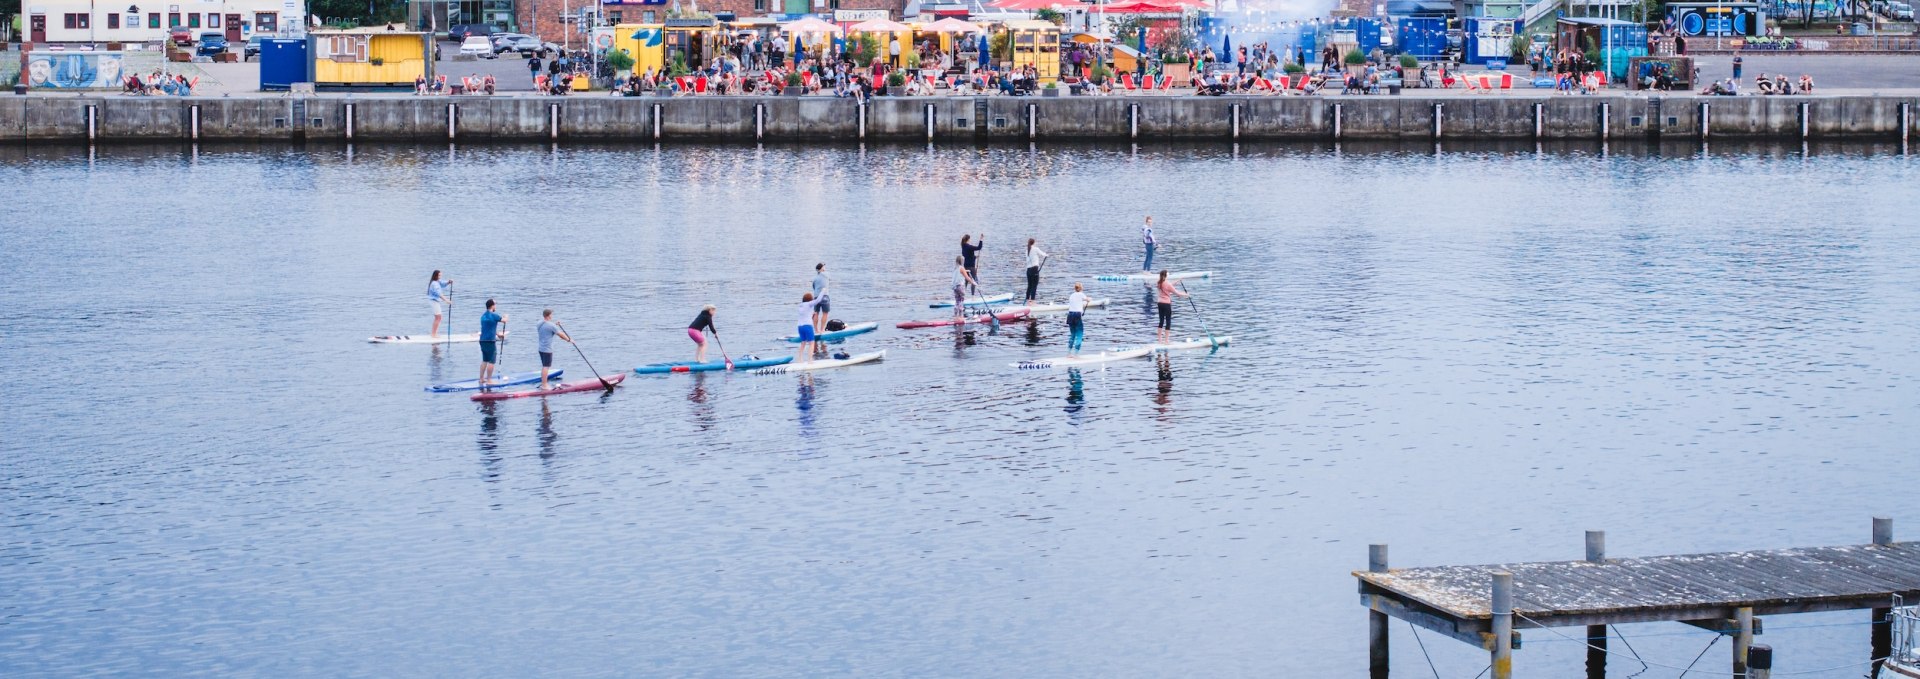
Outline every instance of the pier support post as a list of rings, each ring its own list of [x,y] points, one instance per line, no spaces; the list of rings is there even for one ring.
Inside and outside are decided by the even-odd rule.
[[[448,140],[452,141],[456,139],[457,129],[457,117],[458,105],[450,103],[446,107],[447,136]]]
[[[1231,138],[1235,140],[1239,139],[1240,135],[1243,104],[1237,103],[1231,105]]]
[[[662,105],[658,103],[652,104],[652,136],[655,141],[660,140],[662,135]]]
[[[1711,122],[1711,103],[1704,102],[1700,104],[1699,124],[1700,126],[1700,139],[1705,140],[1710,136]]]
[[[1542,139],[1544,128],[1544,104],[1537,102],[1532,105],[1533,113],[1533,135],[1536,142]]]
[[[1513,577],[1510,572],[1498,571],[1492,574],[1491,608],[1492,628],[1491,670],[1490,675],[1492,679],[1512,679],[1513,587]]]
[[[355,133],[355,124],[356,104],[352,103],[348,103],[344,105],[344,127],[346,140],[352,141]]]
[[[1899,116],[1900,138],[1903,145],[1908,142],[1912,125],[1911,110],[1911,102],[1902,102],[1899,107]]]
[[[925,105],[923,113],[926,136],[926,141],[931,144],[934,140],[936,125],[936,118],[935,105],[930,103]]]
[[[857,137],[863,140],[866,138],[867,124],[867,104],[863,102],[856,105],[857,121]]]
[[[1438,102],[1434,103],[1432,112],[1433,120],[1432,134],[1435,141],[1439,141],[1443,135],[1444,103]]]
[[[1390,617],[1385,613],[1378,610],[1369,610],[1369,679],[1388,679],[1390,673],[1389,634]],[[1369,548],[1368,572],[1385,573],[1388,569],[1388,544],[1371,544]]]
[[[1606,679],[1608,629],[1607,625],[1588,625],[1586,629],[1586,642],[1588,646],[1586,656],[1586,669],[1588,679]],[[1605,531],[1585,531],[1585,557],[1587,561],[1597,563],[1605,561]]]
[[[1138,139],[1139,108],[1139,104],[1135,103],[1129,103],[1128,110],[1129,139]]]
[[[1772,648],[1767,645],[1755,645],[1750,648],[1748,657],[1749,665],[1748,679],[1770,679],[1773,660]]]
[[[85,107],[85,117],[88,141],[93,143],[97,138],[97,131],[98,109],[96,105],[89,105]]]
[[[1753,640],[1754,624],[1753,609],[1749,607],[1742,607],[1735,610],[1735,618],[1737,629],[1733,639],[1732,656],[1732,673],[1735,679],[1748,679],[1749,655]]]
[[[559,137],[559,113],[560,109],[558,104],[549,104],[549,134],[550,140],[557,140]]]
[[[754,137],[756,141],[762,140],[764,136],[765,104],[756,102],[754,110]]]
[[[1028,139],[1031,141],[1036,138],[1037,130],[1037,104],[1030,103],[1026,106]]]
[[[1806,102],[1798,103],[1800,140],[1804,141],[1808,139],[1809,131],[1810,105]]]
[[[201,105],[196,104],[189,107],[190,113],[190,139],[197,142],[200,138]]]
[[[1610,103],[1600,103],[1600,138],[1603,142],[1608,139],[1610,132]]]
[[[1893,646],[1892,633],[1892,608],[1871,608],[1871,658],[1873,662],[1870,674],[1877,676],[1886,658],[1892,655]],[[1894,543],[1892,521],[1891,517],[1872,517],[1872,544],[1876,546],[1890,546]]]
[[[1343,104],[1336,102],[1333,106],[1332,133],[1334,141],[1340,141],[1342,134]]]

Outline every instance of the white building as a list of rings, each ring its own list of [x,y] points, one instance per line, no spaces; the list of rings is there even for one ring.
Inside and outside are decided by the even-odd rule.
[[[191,31],[197,38],[202,32],[223,32],[230,42],[240,42],[253,35],[303,35],[307,0],[226,0],[222,1],[140,0],[22,0],[22,39],[36,44],[55,43],[153,42],[166,39],[171,29],[178,27]]]

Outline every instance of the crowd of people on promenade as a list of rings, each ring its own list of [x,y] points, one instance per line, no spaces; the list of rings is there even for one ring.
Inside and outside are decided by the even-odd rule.
[[[187,96],[192,94],[198,83],[199,77],[189,79],[183,74],[164,74],[161,69],[156,69],[143,78],[139,73],[128,75],[123,82],[122,94],[150,96],[159,95]]]

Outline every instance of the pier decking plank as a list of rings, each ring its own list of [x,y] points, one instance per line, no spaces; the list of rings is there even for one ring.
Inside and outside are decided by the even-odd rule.
[[[1418,605],[1459,623],[1462,629],[1477,628],[1492,617],[1490,585],[1494,571],[1513,573],[1516,613],[1525,618],[1515,626],[1552,626],[1725,616],[1734,608],[1752,607],[1758,615],[1881,606],[1893,595],[1920,596],[1920,542],[1899,542],[1885,545],[1857,545],[1611,559],[1601,562],[1571,561],[1428,567],[1357,573],[1363,594]]]

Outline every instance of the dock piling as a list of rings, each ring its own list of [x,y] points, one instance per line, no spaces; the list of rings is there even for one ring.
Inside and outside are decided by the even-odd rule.
[[[1872,675],[1877,676],[1886,659],[1892,655],[1893,646],[1892,637],[1892,610],[1890,606],[1871,608],[1871,620],[1870,639],[1872,667]],[[1889,546],[1894,544],[1892,521],[1891,517],[1873,517],[1871,521],[1872,545],[1880,547]]]
[[[1734,679],[1747,679],[1749,667],[1749,655],[1753,640],[1754,630],[1753,608],[1749,607],[1740,607],[1734,612],[1737,626],[1732,649],[1732,672]]]
[[[558,104],[548,104],[549,130],[549,140],[557,140],[559,137],[559,117],[560,109]]]
[[[447,137],[449,141],[456,140],[457,128],[457,117],[458,105],[450,103],[446,105]]]
[[[1511,572],[1497,571],[1492,573],[1491,610],[1491,679],[1512,679],[1513,587],[1513,577]]]
[[[1608,629],[1607,625],[1588,625],[1586,629],[1587,646],[1586,665],[1588,679],[1606,679]],[[1605,561],[1605,531],[1590,530],[1585,532],[1585,557],[1587,561],[1597,563]]]
[[[1336,142],[1340,140],[1342,135],[1342,126],[1343,104],[1339,103],[1334,103],[1333,108],[1332,131],[1333,137]]]
[[[1533,135],[1536,142],[1540,140],[1543,134],[1544,128],[1544,104],[1537,102],[1532,105],[1533,113]]]
[[[1139,128],[1139,104],[1135,103],[1130,103],[1128,109],[1128,113],[1129,139],[1137,139]]]
[[[1750,648],[1748,657],[1749,665],[1748,679],[1770,679],[1773,655],[1769,645],[1755,645]]]
[[[197,142],[200,138],[200,134],[201,106],[196,104],[190,107],[190,139]]]
[[[355,104],[351,103],[344,104],[344,123],[345,138],[349,141],[353,140],[355,129]]]
[[[1369,610],[1369,669],[1370,679],[1388,679],[1390,674],[1389,631],[1390,617],[1380,610]],[[1388,544],[1370,544],[1369,550],[1368,572],[1383,573],[1388,571]]]
[[[654,140],[657,141],[661,138],[662,130],[662,124],[661,120],[662,114],[662,104],[656,103],[651,106],[652,112],[652,135]]]
[[[1432,110],[1433,120],[1432,133],[1434,141],[1439,141],[1443,135],[1444,103],[1435,102]]]

